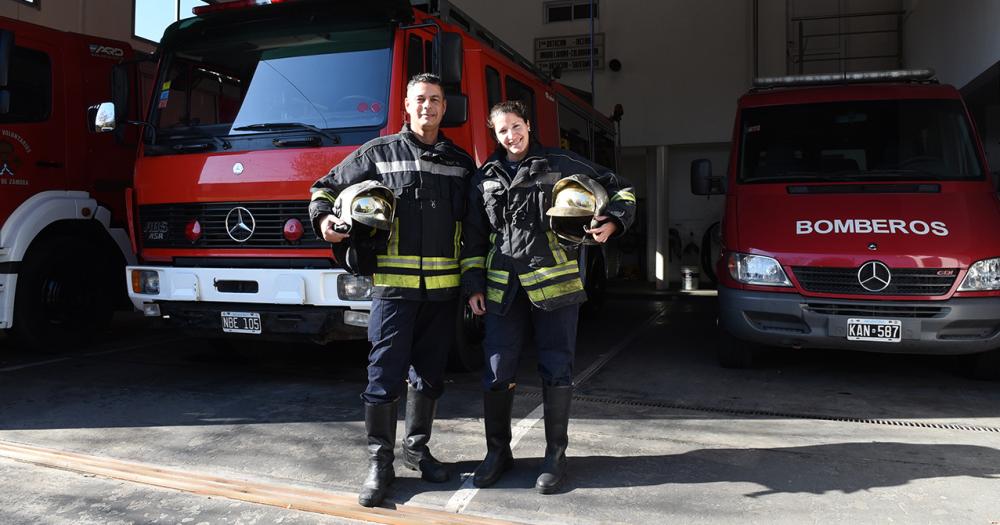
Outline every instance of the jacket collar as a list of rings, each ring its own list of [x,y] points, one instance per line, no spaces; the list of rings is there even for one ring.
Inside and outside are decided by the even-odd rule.
[[[410,123],[404,123],[399,133],[402,136],[408,141],[419,148],[425,150],[449,151],[452,147],[452,141],[446,137],[443,131],[439,129],[437,141],[435,144],[431,145],[426,144],[419,139],[413,132],[409,124]]]
[[[507,173],[505,160],[506,150],[498,145],[494,152],[484,164],[486,174],[501,179],[508,188],[513,187],[525,180],[535,177],[538,173],[547,172],[549,168],[545,155],[545,149],[536,142],[532,142],[527,155],[517,164],[516,173]],[[506,177],[499,176],[494,170],[506,175]]]

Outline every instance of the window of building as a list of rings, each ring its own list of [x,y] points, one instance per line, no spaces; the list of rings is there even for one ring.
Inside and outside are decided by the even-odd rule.
[[[40,0],[13,0],[19,3],[40,9]]]
[[[133,36],[156,43],[158,43],[166,27],[177,20],[193,16],[192,9],[209,3],[205,0],[133,0]]]
[[[15,46],[11,55],[11,62],[9,76],[10,81],[6,89],[9,94],[9,112],[0,116],[0,123],[42,122],[48,118],[51,110],[51,64],[49,56],[45,52]]]
[[[544,22],[548,23],[587,19],[591,18],[591,0],[558,0],[544,3]],[[594,18],[599,18],[598,0],[594,0],[593,3]]]

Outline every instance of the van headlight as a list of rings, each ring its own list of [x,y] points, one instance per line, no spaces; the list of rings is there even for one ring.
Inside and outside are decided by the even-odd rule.
[[[356,276],[348,274],[342,274],[337,277],[338,294],[341,299],[348,300],[362,301],[371,300],[373,288],[373,283],[371,277],[365,276]]]
[[[985,291],[1000,290],[1000,258],[992,258],[975,262],[969,269],[958,291]]]
[[[738,253],[731,253],[728,258],[728,267],[732,278],[743,284],[771,286],[792,286],[780,264],[776,259],[764,256]]]

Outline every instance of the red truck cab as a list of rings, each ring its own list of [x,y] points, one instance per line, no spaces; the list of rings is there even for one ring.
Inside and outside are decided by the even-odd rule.
[[[135,261],[126,227],[125,194],[131,183],[137,137],[93,132],[91,107],[110,96],[112,67],[132,58],[134,52],[127,43],[51,29],[0,17],[0,241],[0,326],[34,347],[74,342],[95,332],[108,321],[117,301],[126,301],[119,289],[126,261]]]
[[[696,194],[726,193],[721,257],[718,262],[721,341],[718,350],[722,366],[743,367],[751,365],[755,345],[922,354],[974,354],[977,374],[1000,374],[997,352],[1000,342],[1000,204],[979,138],[957,89],[937,83],[928,70],[758,79],[753,89],[739,100],[730,164],[725,180],[714,180],[707,160],[692,162],[692,188]]]
[[[448,101],[442,132],[482,163],[497,145],[485,124],[489,107],[506,98],[524,100],[532,112],[533,129],[544,145],[561,143],[614,168],[616,155],[613,124],[570,90],[545,77],[484,28],[443,0],[434,14],[412,6],[409,0],[373,0],[365,3],[316,0],[258,0],[214,4],[196,8],[195,16],[168,26],[160,42],[159,69],[136,166],[135,209],[139,263],[128,268],[130,298],[150,316],[161,316],[180,330],[212,338],[328,342],[366,337],[372,287],[371,278],[351,276],[332,255],[331,245],[316,236],[307,213],[311,185],[367,140],[399,132],[405,121],[403,102],[407,81],[419,72],[439,72]],[[461,366],[468,368],[483,360],[481,351],[459,342]],[[583,270],[594,277],[604,274],[603,259],[597,249]],[[456,321],[458,336],[475,340],[476,330]]]

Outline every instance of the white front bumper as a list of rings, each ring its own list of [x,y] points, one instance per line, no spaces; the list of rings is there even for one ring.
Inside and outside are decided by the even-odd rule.
[[[370,301],[347,300],[339,297],[337,280],[339,275],[347,275],[343,270],[267,269],[223,268],[193,268],[137,265],[126,267],[126,285],[130,298],[137,309],[142,310],[142,304],[157,301],[179,301],[200,302],[335,306],[359,310],[370,310]],[[131,282],[132,270],[157,271],[159,278],[159,294],[142,294],[134,292]],[[220,292],[215,285],[221,281],[253,281],[259,285],[256,293],[238,293]]]

